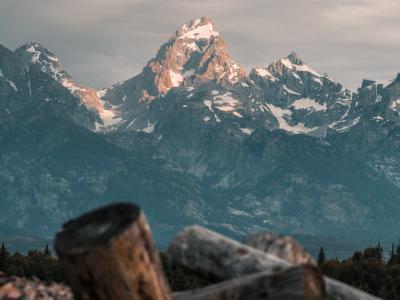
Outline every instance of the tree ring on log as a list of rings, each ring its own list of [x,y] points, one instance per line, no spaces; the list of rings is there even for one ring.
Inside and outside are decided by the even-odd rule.
[[[106,244],[113,238],[117,236],[130,227],[133,223],[137,221],[142,210],[136,205],[129,203],[116,203],[92,211],[69,221],[64,224],[61,231],[57,233],[55,245],[56,250],[60,250],[64,253],[68,253],[86,251],[90,248]],[[80,249],[82,245],[84,245],[84,249]]]

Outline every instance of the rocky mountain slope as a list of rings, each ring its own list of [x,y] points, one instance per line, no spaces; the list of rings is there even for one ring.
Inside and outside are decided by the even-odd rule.
[[[94,128],[96,116],[87,109],[78,98],[75,97],[58,82],[54,80],[48,73],[42,71],[40,65],[26,65],[19,55],[0,45],[0,104],[1,106],[0,119],[1,124],[15,120],[21,114],[31,111],[31,115],[40,112],[48,111],[50,113],[58,115],[63,115],[75,123],[90,129]]]
[[[138,75],[99,91],[78,83],[64,70],[55,54],[37,43],[29,43],[13,51],[0,47],[0,183],[1,210],[8,212],[0,216],[0,226],[14,227],[39,236],[51,236],[63,221],[91,207],[114,201],[135,201],[144,207],[160,244],[165,243],[176,230],[189,223],[199,223],[236,237],[257,229],[302,235],[334,236],[355,240],[394,239],[398,233],[400,205],[400,128],[400,75],[387,87],[365,79],[358,91],[353,93],[325,74],[320,74],[294,53],[265,67],[254,68],[248,73],[232,59],[227,46],[211,19],[205,17],[186,24],[174,33]]]
[[[323,136],[329,127],[340,131],[339,124],[344,117],[350,106],[352,101],[352,93],[340,84],[334,81],[325,74],[321,75],[311,67],[306,64],[298,57],[296,53],[291,53],[287,58],[281,59],[265,68],[255,68],[251,70],[250,78],[262,88],[265,94],[266,102],[266,106],[272,111],[278,122],[280,128],[293,133],[303,133],[318,136]]]

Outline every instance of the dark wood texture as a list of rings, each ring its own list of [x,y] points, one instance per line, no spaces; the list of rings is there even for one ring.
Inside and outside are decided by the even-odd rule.
[[[178,293],[174,294],[174,300],[227,300],[225,299],[235,300],[322,300],[326,299],[325,286],[320,272],[317,267],[309,265],[299,265],[271,274],[268,272],[257,273],[252,275],[248,275],[206,287],[202,289]]]
[[[61,232],[56,235],[55,248],[62,266],[67,282],[71,287],[76,299],[106,300],[166,300],[171,299],[171,293],[163,274],[158,254],[154,248],[150,230],[145,217],[137,206],[130,204],[113,204],[99,209],[84,215],[65,224]]]

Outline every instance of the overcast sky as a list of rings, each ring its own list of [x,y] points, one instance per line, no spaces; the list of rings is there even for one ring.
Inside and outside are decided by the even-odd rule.
[[[61,59],[64,67],[78,82],[100,88],[136,75],[174,31],[189,20],[208,15],[215,21],[217,29],[228,44],[233,58],[248,70],[255,66],[263,66],[294,51],[310,65],[321,73],[326,73],[349,88],[355,90],[363,78],[369,78],[384,82],[395,77],[400,70],[400,0],[395,0],[0,0],[0,43],[13,49],[28,41],[37,41],[54,51]]]

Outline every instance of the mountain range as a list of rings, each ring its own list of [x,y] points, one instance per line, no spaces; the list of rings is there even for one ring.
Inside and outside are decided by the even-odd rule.
[[[227,45],[211,19],[203,17],[186,24],[174,33],[138,75],[100,90],[96,90],[77,82],[63,69],[59,57],[38,43],[30,42],[13,51],[0,45],[0,212],[0,239],[3,232],[13,230],[42,238],[51,237],[64,221],[89,209],[109,202],[132,201],[141,205],[150,221],[156,241],[164,246],[176,231],[188,224],[198,223],[239,239],[249,231],[262,229],[287,234],[328,237],[333,236],[343,240],[362,241],[392,240],[398,238],[400,225],[400,85],[400,74],[387,85],[364,79],[357,91],[352,92],[326,74],[321,74],[307,64],[295,52],[266,66],[255,67],[248,72],[232,59]]]

